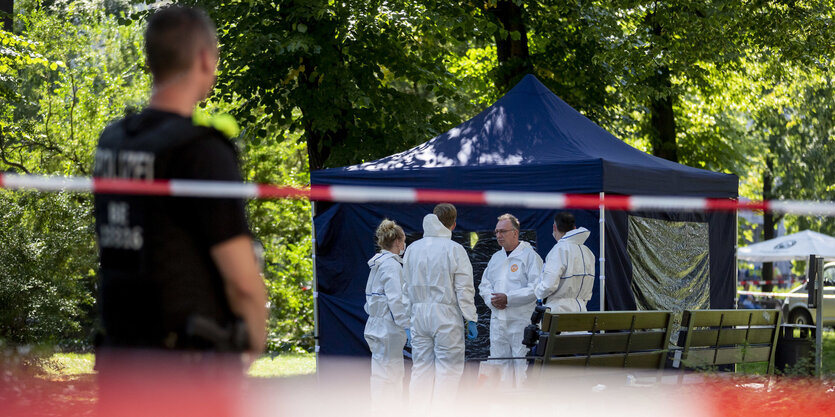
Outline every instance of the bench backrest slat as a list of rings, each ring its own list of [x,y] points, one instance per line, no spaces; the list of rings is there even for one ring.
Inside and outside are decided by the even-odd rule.
[[[631,334],[626,332],[589,334],[567,334],[559,336],[560,343],[554,345],[553,355],[563,355],[586,354],[591,343],[591,353],[632,352],[651,350],[656,350],[663,345],[663,340],[667,335],[665,330],[653,330],[636,334]]]
[[[588,331],[594,327],[596,322],[596,330],[628,330],[632,328],[634,318],[634,329],[666,329],[668,324],[669,312],[657,311],[635,311],[633,312],[598,312],[576,313],[557,313],[552,315],[559,315],[559,319],[556,330],[561,332],[576,331]]]
[[[721,365],[762,362],[767,362],[767,373],[773,372],[775,350],[780,324],[780,310],[688,310],[683,313],[679,343],[682,348],[682,362],[688,367],[706,367]]]
[[[595,355],[589,358],[582,356],[556,357],[551,360],[550,365],[563,365],[583,367],[586,366],[593,366],[619,368],[657,368],[659,361],[664,361],[666,358],[666,352],[658,351],[653,352],[649,352]]]
[[[747,347],[732,347],[720,348],[717,350],[691,350],[687,358],[687,365],[696,368],[718,365],[724,365],[748,363],[765,362],[770,361],[771,351],[771,346],[751,346]]]
[[[545,313],[542,330],[548,333],[542,359],[536,362],[547,365],[601,366],[625,368],[664,368],[669,343],[672,320],[672,313],[668,311],[630,311],[622,312]]]
[[[721,332],[717,329],[697,329],[688,331],[692,341],[690,346],[711,346],[715,344],[718,337],[718,345],[723,346],[723,345],[750,344],[770,344],[773,339],[774,331],[774,327],[763,327],[759,328],[741,328],[723,329]]]
[[[682,320],[697,320],[698,326],[708,327],[715,326],[727,326],[748,325],[750,320],[750,326],[770,326],[775,324],[775,320],[779,314],[779,310],[768,310],[759,309],[755,310],[688,310],[684,312]]]

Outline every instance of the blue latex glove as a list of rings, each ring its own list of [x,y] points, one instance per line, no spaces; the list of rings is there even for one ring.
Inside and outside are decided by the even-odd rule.
[[[478,335],[478,331],[476,322],[472,321],[468,321],[466,325],[467,337],[468,340],[474,340]]]
[[[411,343],[412,339],[410,330],[411,329],[407,328],[403,330],[405,330],[407,338],[406,345],[404,346],[408,347],[411,347]]]

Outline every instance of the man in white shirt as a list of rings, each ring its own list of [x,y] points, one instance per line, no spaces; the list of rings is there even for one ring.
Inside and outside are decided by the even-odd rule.
[[[490,357],[524,357],[528,349],[522,343],[525,328],[530,322],[536,299],[534,289],[539,280],[543,261],[530,244],[519,240],[520,226],[518,219],[510,214],[504,214],[498,218],[495,232],[497,241],[502,248],[492,256],[483,274],[479,288],[479,293],[491,311],[490,330]],[[490,360],[489,365],[499,366],[502,386],[521,387],[525,380],[527,363],[523,358],[515,360]]]

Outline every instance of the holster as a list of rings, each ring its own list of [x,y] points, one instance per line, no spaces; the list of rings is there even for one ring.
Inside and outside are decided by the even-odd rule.
[[[250,349],[249,336],[245,323],[239,319],[226,326],[222,326],[212,320],[202,316],[197,315],[193,315],[188,318],[185,330],[188,342],[192,347],[212,350],[218,352],[242,352]]]

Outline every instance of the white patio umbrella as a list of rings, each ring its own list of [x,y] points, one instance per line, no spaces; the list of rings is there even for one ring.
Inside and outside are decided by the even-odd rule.
[[[804,231],[760,242],[738,249],[737,254],[738,259],[756,262],[770,262],[792,260],[807,260],[810,254],[826,258],[835,258],[835,238],[813,231]]]

